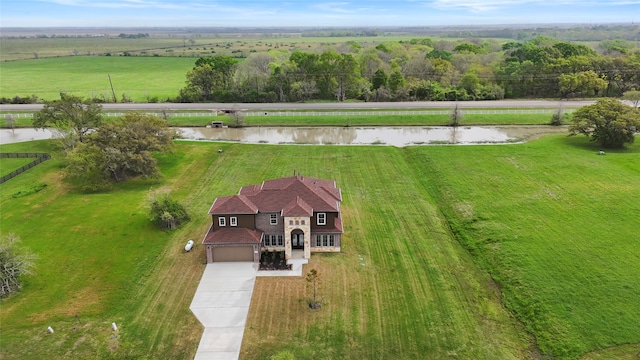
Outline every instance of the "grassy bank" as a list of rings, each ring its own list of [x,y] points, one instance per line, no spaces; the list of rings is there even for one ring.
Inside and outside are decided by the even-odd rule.
[[[185,84],[186,74],[194,65],[195,58],[171,57],[131,57],[109,56],[76,56],[60,58],[38,59],[1,63],[2,79],[0,83],[0,97],[28,96],[35,95],[45,100],[59,99],[60,92],[91,98],[97,97],[112,101],[113,97],[109,75],[118,101],[122,101],[123,96],[135,102],[147,102],[155,98],[158,101],[165,101],[169,97],[174,98]]]
[[[450,124],[450,116],[445,114],[431,114],[427,115],[370,115],[348,116],[255,116],[245,117],[242,121],[243,126],[340,126],[445,126]],[[552,113],[543,113],[541,114],[465,114],[460,126],[493,125],[549,125]],[[169,115],[167,119],[171,126],[180,127],[192,127],[207,126],[213,121],[222,121],[225,125],[233,126],[235,121],[226,115],[212,116],[173,116]],[[14,127],[31,127],[32,118],[14,116]],[[6,115],[12,113],[6,112],[0,115],[0,127],[6,127]],[[111,117],[105,117],[106,121]]]
[[[532,359],[531,338],[501,305],[501,301],[522,320],[545,354],[566,358],[617,345],[640,342],[638,328],[637,225],[640,145],[601,157],[586,139],[550,136],[528,144],[508,146],[363,147],[250,145],[179,142],[175,153],[159,158],[165,179],[157,183],[137,181],[119,186],[109,193],[86,195],[70,191],[61,179],[62,160],[59,155],[0,186],[2,235],[13,231],[23,239],[23,245],[40,256],[35,275],[27,278],[24,292],[0,303],[0,357],[8,359],[55,357],[132,357],[192,359],[203,329],[187,309],[203,270],[204,249],[199,245],[189,254],[182,249],[188,238],[198,243],[211,220],[205,213],[216,196],[236,193],[240,186],[301,171],[305,175],[335,179],[343,191],[344,241],[342,254],[314,255],[306,269],[319,269],[323,309],[314,312],[305,306],[309,293],[303,278],[259,278],[256,284],[242,350],[243,359],[266,359],[280,351],[291,351],[297,358],[399,358]],[[162,232],[149,224],[143,203],[150,189],[171,188],[175,198],[186,204],[194,220],[175,232]],[[2,145],[1,151],[53,151],[50,141]],[[638,350],[636,345],[589,353],[585,359],[604,359],[609,353],[626,356]],[[15,198],[11,195],[43,182],[48,185],[37,193]],[[114,320],[121,327],[116,339],[109,326]],[[48,325],[57,330],[53,335],[45,333]]]

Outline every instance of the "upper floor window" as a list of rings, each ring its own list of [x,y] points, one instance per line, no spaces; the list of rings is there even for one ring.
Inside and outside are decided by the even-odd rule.
[[[270,217],[270,225],[277,225],[278,221],[277,220],[277,214],[271,214]]]
[[[317,213],[316,218],[317,216],[317,225],[326,225],[326,213]]]
[[[219,224],[219,226],[226,226],[226,218],[224,217],[220,217],[218,218]]]
[[[237,217],[230,217],[230,226],[237,226]]]

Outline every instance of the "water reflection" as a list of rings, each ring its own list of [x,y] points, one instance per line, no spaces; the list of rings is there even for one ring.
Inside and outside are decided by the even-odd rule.
[[[194,140],[217,141],[226,141],[257,144],[311,144],[324,145],[328,144],[345,145],[369,145],[374,144],[395,146],[400,147],[412,145],[431,144],[471,144],[494,143],[509,143],[520,142],[549,133],[567,132],[565,128],[561,127],[541,126],[505,126],[501,127],[371,127],[364,128],[346,127],[255,127],[235,129],[231,128],[180,128],[182,138]],[[2,144],[53,138],[53,134],[50,130],[22,129],[0,129],[0,140]]]
[[[182,137],[186,139],[217,141],[229,141],[256,144],[260,143],[275,144],[307,144],[368,145],[372,144],[387,145],[399,147],[424,144],[463,144],[508,143],[521,142],[533,137],[556,132],[566,132],[564,128],[543,126],[507,126],[503,127],[371,127],[365,128],[343,127],[316,127],[312,128],[296,127],[268,127],[235,129],[229,128],[182,128]]]

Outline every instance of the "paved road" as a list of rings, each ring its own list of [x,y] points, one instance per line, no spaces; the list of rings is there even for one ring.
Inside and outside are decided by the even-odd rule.
[[[218,109],[267,110],[271,111],[278,110],[320,110],[377,109],[443,109],[449,109],[454,107],[456,102],[361,102],[335,103],[240,103],[236,104],[226,103],[145,103],[103,104],[103,110],[121,110],[125,111],[142,110],[209,110]],[[457,103],[461,108],[556,108],[560,106],[574,108],[592,104],[594,101],[560,100],[498,100],[494,101],[462,101]],[[0,104],[0,111],[38,111],[43,105],[33,104],[20,105],[6,104]]]

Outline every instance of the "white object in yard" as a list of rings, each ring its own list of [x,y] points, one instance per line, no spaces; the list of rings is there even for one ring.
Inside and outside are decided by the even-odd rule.
[[[192,248],[194,244],[193,240],[189,240],[185,246],[185,251],[189,252]]]
[[[49,333],[53,334],[54,332],[53,328],[52,328],[50,325],[47,329]]]
[[[605,155],[605,152],[602,150],[600,150],[599,153],[599,155]]]
[[[117,331],[118,330],[117,326],[115,322],[112,322],[111,326],[113,331]]]

